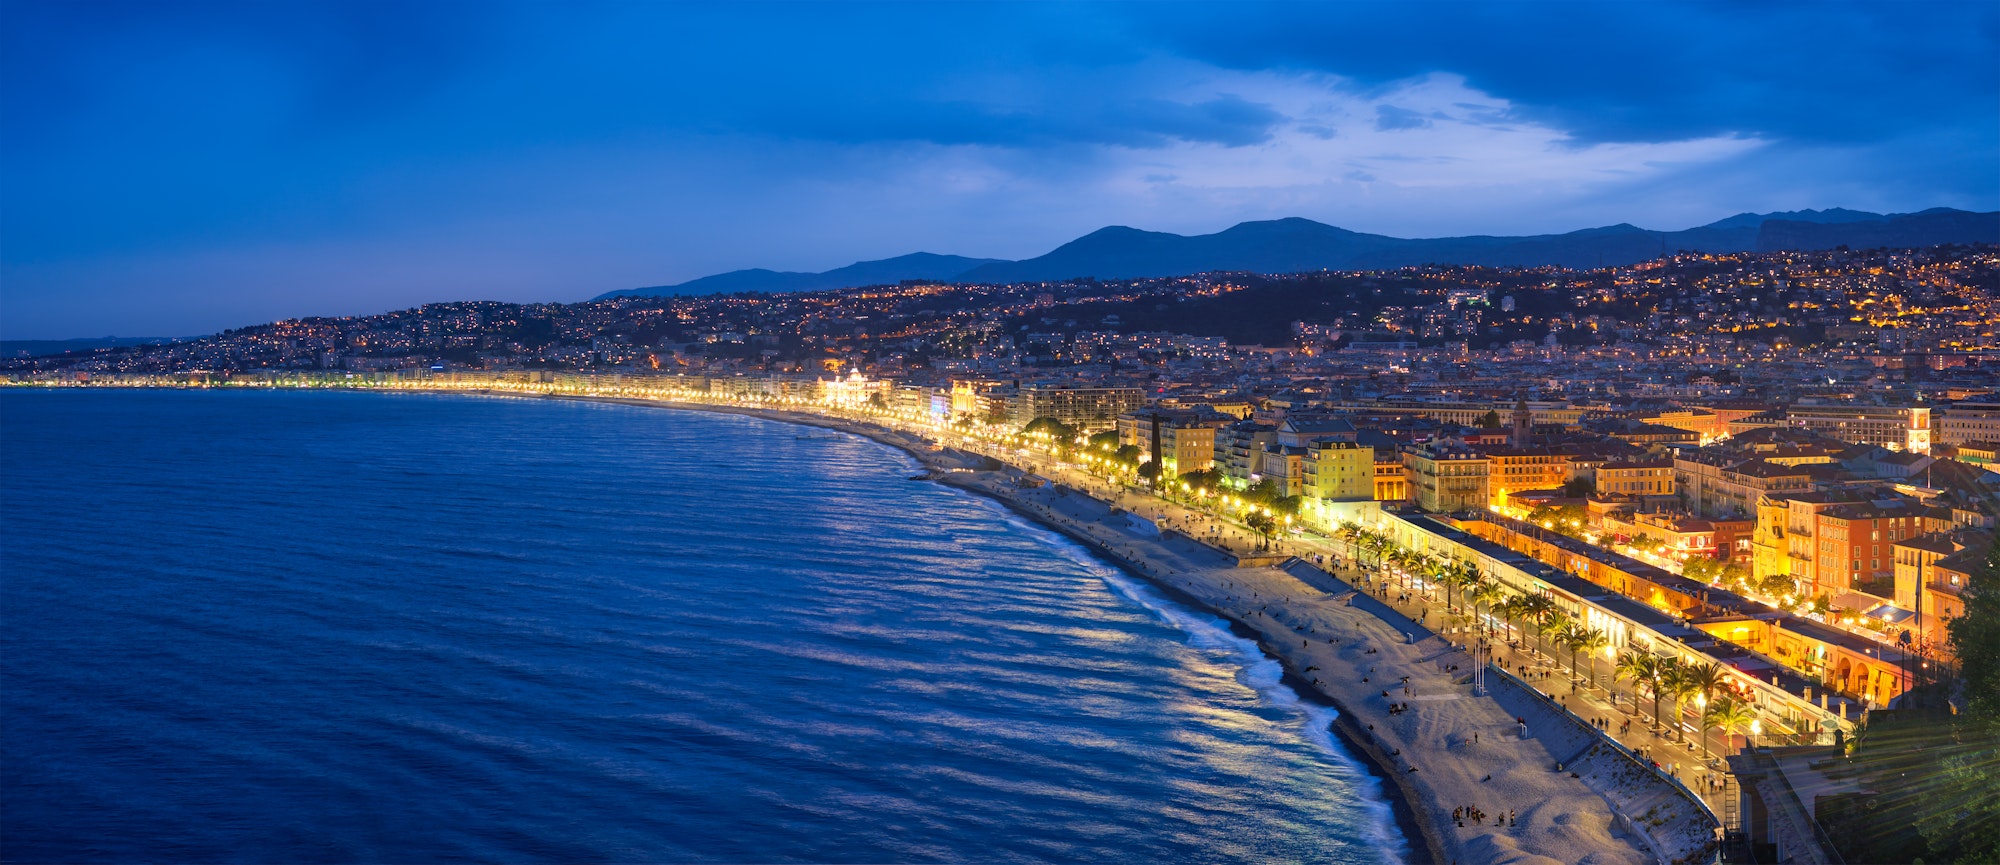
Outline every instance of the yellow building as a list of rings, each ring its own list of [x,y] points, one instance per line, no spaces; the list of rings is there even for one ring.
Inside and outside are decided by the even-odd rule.
[[[1595,489],[1600,496],[1619,495],[1637,496],[1670,495],[1674,493],[1674,466],[1671,459],[1652,460],[1605,463],[1596,470]]]
[[[1304,473],[1304,494],[1326,500],[1374,500],[1375,449],[1368,446],[1339,441],[1322,441],[1305,448]]]
[[[1486,456],[1465,448],[1443,443],[1430,443],[1403,451],[1402,456],[1410,479],[1414,500],[1419,507],[1429,512],[1450,512],[1468,510],[1484,510],[1491,500],[1489,486],[1490,464]]]
[[[1397,451],[1381,451],[1374,454],[1374,499],[1379,502],[1402,503],[1410,500],[1410,487],[1406,466]]]
[[[1488,505],[1497,508],[1505,506],[1509,495],[1521,491],[1559,489],[1571,480],[1570,457],[1565,454],[1556,454],[1544,449],[1493,448],[1483,451],[1489,462]]]

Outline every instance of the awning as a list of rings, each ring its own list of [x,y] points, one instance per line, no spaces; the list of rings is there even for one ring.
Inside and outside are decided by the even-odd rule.
[[[1899,623],[1913,616],[1915,612],[1898,608],[1892,605],[1882,605],[1866,612],[1869,617],[1892,623]]]

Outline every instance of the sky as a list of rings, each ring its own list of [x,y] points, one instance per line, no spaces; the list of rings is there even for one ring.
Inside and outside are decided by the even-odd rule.
[[[1614,223],[1678,230],[1744,212],[1836,207],[1899,213],[1934,207],[2000,210],[2000,3],[1538,2],[980,4],[396,2],[0,2],[0,339],[194,335],[297,316],[364,314],[447,300],[567,301],[747,267],[815,271],[918,251],[1011,259],[1033,257],[1107,224],[1196,235],[1252,220],[1300,216],[1350,229],[1408,237],[1559,232]]]

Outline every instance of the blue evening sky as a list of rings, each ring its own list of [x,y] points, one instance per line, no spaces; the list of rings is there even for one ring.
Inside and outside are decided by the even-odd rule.
[[[446,299],[566,300],[746,267],[817,270],[915,251],[1026,258],[1107,224],[1202,234],[1245,220],[1295,216],[1395,236],[1555,232],[1620,222],[1675,230],[1745,211],[1840,207],[1885,211],[2000,208],[2000,3],[1779,3],[901,4],[376,2],[0,2],[0,338],[192,334],[293,316],[368,313]]]

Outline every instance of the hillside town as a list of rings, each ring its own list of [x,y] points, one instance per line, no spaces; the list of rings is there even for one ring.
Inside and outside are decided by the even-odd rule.
[[[650,399],[828,414],[901,429],[1004,461],[1029,482],[1131,492],[1213,521],[1211,541],[1237,555],[1276,547],[1315,562],[1369,563],[1398,587],[1483,632],[1530,633],[1583,700],[1649,702],[1657,737],[1743,762],[1769,759],[1749,745],[1836,746],[1907,694],[1953,678],[1951,630],[2000,520],[2000,247],[1677,256],[1629,267],[1584,271],[1452,267],[1279,275],[1216,273],[1181,278],[978,286],[915,283],[802,294],[624,298],[572,305],[440,304],[380,316],[286,321],[173,344],[4,361],[7,380],[19,386],[263,386],[440,389]],[[1779,845],[1826,844],[1800,829]]]
[[[1478,534],[1607,585],[1647,584],[1647,602],[1683,612],[1734,606],[1715,593],[1811,615],[1863,639],[1894,638],[1918,653],[1940,645],[1963,561],[2000,514],[2000,247],[1942,247],[1925,250],[1680,256],[1601,271],[1443,267],[1355,273],[1207,274],[1183,278],[997,286],[910,284],[803,294],[626,298],[573,305],[439,304],[371,317],[291,320],[179,343],[0,361],[14,383],[531,383],[575,387],[589,381],[722,397],[868,407],[902,417],[1013,432],[1045,419],[1082,435],[1117,433],[1116,459],[1152,480],[1193,477],[1215,491],[1263,488],[1298,502],[1301,522],[1330,531],[1350,501],[1433,514],[1477,514]],[[1807,652],[1852,697],[1884,703],[1912,681],[1880,660],[1842,659]],[[1788,656],[1775,634],[1757,633],[1752,646]],[[1562,552],[1533,529],[1587,550]]]

